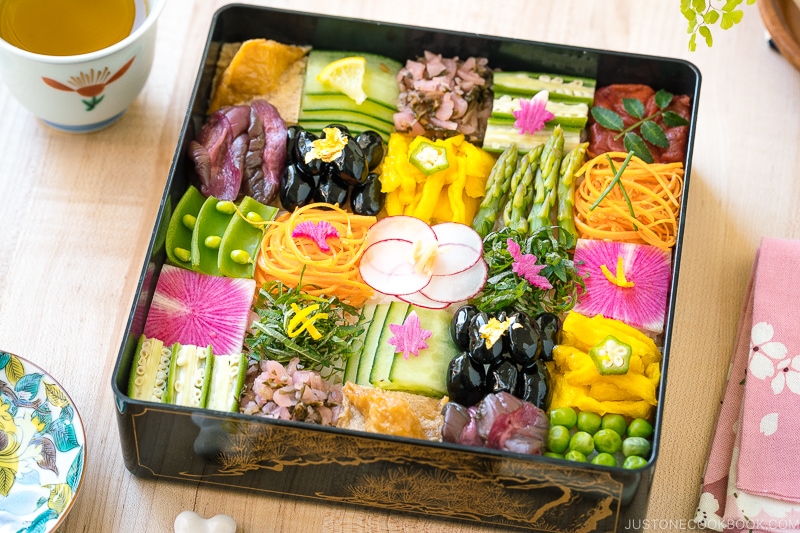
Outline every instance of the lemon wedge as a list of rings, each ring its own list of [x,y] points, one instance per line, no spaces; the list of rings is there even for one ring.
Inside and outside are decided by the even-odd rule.
[[[317,80],[343,93],[354,100],[357,104],[361,104],[366,100],[367,96],[363,89],[363,83],[366,67],[366,61],[364,57],[358,56],[350,56],[331,62],[322,69],[317,76]]]

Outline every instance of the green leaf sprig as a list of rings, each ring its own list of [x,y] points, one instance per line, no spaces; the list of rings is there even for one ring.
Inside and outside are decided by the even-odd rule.
[[[245,341],[250,357],[257,360],[270,359],[285,363],[297,356],[304,368],[320,371],[323,377],[335,371],[342,371],[347,361],[360,347],[359,337],[365,329],[364,318],[360,310],[341,301],[335,296],[313,296],[296,287],[290,288],[276,280],[264,284],[259,291],[256,308],[259,318],[254,321]],[[315,312],[320,317],[312,323],[322,336],[314,340],[307,331],[293,337],[288,334],[290,320],[295,314],[292,304],[300,308],[315,304],[320,306]]]
[[[524,312],[532,318],[542,312],[564,313],[572,309],[576,302],[579,287],[584,289],[586,285],[568,251],[574,249],[576,239],[570,232],[547,226],[528,234],[507,227],[487,235],[484,240],[484,257],[489,269],[487,281],[481,293],[470,302],[480,310],[489,313],[512,309]],[[507,239],[512,239],[519,245],[521,254],[531,254],[537,257],[537,264],[546,265],[538,274],[547,278],[553,288],[546,290],[536,287],[513,271],[514,259],[508,251]]]
[[[664,130],[655,120],[660,117],[667,127],[673,127],[686,125],[690,123],[676,112],[667,109],[672,101],[674,94],[662,89],[655,93],[655,103],[659,110],[654,113],[645,117],[645,104],[637,98],[623,98],[622,102],[626,112],[632,117],[638,120],[626,128],[622,116],[612,110],[598,106],[593,106],[590,112],[597,123],[610,130],[619,132],[613,139],[623,138],[623,144],[628,152],[633,151],[635,155],[647,163],[654,163],[654,158],[644,140],[659,148],[666,148],[670,147],[670,142]]]
[[[710,28],[719,23],[720,29],[727,30],[731,28],[742,20],[744,13],[741,9],[737,9],[745,0],[725,0],[720,7],[715,7],[715,0],[681,0],[681,11],[688,22],[687,32],[690,36],[688,46],[690,51],[696,51],[698,34],[702,37],[709,48],[714,44]],[[746,5],[754,5],[756,0],[746,0]]]

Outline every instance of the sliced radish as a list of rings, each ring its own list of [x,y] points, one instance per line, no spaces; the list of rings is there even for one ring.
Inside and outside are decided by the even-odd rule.
[[[203,346],[211,345],[214,354],[224,355],[241,353],[246,328],[249,324],[250,308],[256,285],[254,279],[242,278],[229,278],[204,274],[165,264],[160,272],[144,328],[144,333],[147,337],[160,339],[166,346],[176,343]]]
[[[483,287],[486,281],[488,273],[488,268],[484,260],[479,260],[470,268],[462,272],[447,276],[433,276],[429,284],[419,291],[426,297],[436,301],[453,303],[459,301],[468,299],[478,294]]]
[[[403,295],[417,292],[428,284],[431,277],[423,272],[419,271],[411,260],[414,244],[406,240],[396,239],[386,239],[372,244],[365,250],[359,265],[360,274],[365,283],[379,292],[392,295]]]
[[[431,227],[441,245],[455,243],[468,246],[481,254],[483,250],[483,242],[479,234],[472,228],[463,224],[452,222],[444,222]]]
[[[432,300],[424,295],[420,292],[416,292],[408,295],[398,295],[397,298],[402,301],[420,307],[430,309],[444,309],[451,304],[448,302],[441,302]]]
[[[389,239],[398,239],[413,242],[417,240],[426,238],[436,240],[436,235],[430,226],[420,219],[411,216],[399,215],[386,217],[380,220],[370,227],[367,236],[367,246],[382,241]]]
[[[476,250],[468,245],[457,243],[439,244],[436,261],[431,275],[447,276],[463,272],[471,267],[482,258],[481,252]]]

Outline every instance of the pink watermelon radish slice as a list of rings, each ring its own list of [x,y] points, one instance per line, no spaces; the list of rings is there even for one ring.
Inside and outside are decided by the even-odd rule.
[[[596,240],[577,239],[574,260],[579,272],[585,277],[586,290],[579,293],[575,311],[590,316],[601,314],[605,317],[620,320],[638,329],[657,334],[663,332],[671,272],[671,255],[668,251],[647,245]]]
[[[168,346],[176,343],[203,346],[211,345],[214,354],[225,355],[241,353],[246,329],[249,325],[250,309],[256,286],[255,280],[247,278],[229,278],[204,274],[165,264],[161,270],[144,328],[145,335],[149,338],[157,338]]]

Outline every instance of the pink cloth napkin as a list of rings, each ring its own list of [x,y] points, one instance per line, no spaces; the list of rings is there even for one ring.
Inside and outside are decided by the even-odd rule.
[[[727,383],[712,442],[695,519],[698,525],[719,531],[745,531],[781,533],[800,530],[800,374],[800,284],[793,281],[800,266],[800,241],[764,238],[758,252],[741,315]]]

